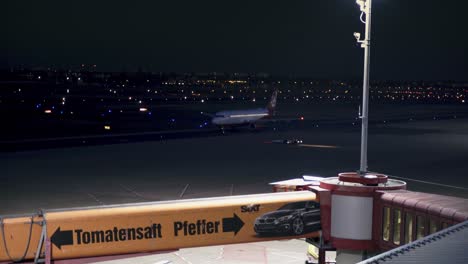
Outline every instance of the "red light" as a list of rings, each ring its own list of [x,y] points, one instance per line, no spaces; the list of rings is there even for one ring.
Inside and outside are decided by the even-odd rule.
[[[301,121],[305,119],[304,118],[302,115],[300,118]]]

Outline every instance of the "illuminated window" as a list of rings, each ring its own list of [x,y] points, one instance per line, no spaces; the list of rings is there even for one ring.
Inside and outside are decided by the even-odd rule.
[[[393,243],[397,245],[401,244],[400,243],[400,236],[401,218],[401,210],[397,209],[394,209],[393,216]]]
[[[442,229],[447,229],[445,228],[449,227],[449,224],[445,222],[443,222],[442,225]]]
[[[429,230],[430,234],[432,234],[438,231],[438,226],[436,221],[432,219],[430,219],[429,224]]]
[[[382,239],[385,241],[389,241],[390,231],[390,208],[388,207],[384,207],[383,212],[383,224],[382,235]]]
[[[417,239],[420,239],[424,237],[425,235],[425,218],[422,216],[417,216],[416,228],[417,232]]]
[[[412,237],[413,231],[413,215],[409,213],[406,213],[405,220],[405,244],[413,241],[413,235]]]

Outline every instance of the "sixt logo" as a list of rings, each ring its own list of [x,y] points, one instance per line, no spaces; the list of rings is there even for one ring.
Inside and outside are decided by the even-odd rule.
[[[258,212],[260,207],[260,204],[249,204],[251,205],[247,205],[241,206],[241,212],[243,213],[254,212]]]

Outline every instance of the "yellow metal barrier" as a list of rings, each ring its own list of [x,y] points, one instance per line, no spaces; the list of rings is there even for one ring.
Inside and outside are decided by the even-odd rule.
[[[182,248],[294,238],[317,236],[320,222],[313,221],[320,218],[317,200],[314,193],[306,191],[296,192],[222,197],[149,203],[45,211],[42,216],[2,218],[2,227],[0,234],[0,261],[11,261],[21,259],[33,259],[39,255],[43,257],[49,253],[52,260],[114,255],[170,250]],[[45,246],[41,246],[41,233],[46,228],[44,241],[51,241],[50,252],[46,252]],[[40,254],[36,254],[39,248]]]

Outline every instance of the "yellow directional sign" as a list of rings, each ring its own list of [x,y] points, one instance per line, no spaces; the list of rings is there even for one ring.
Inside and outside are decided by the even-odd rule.
[[[65,259],[156,251],[213,245],[261,241],[298,237],[309,237],[318,235],[316,231],[320,229],[320,210],[314,193],[306,191],[302,192],[279,193],[211,198],[125,205],[52,211],[46,211],[44,218],[47,229],[47,237],[50,238],[52,259]],[[16,237],[8,226],[5,231],[7,248],[15,248],[13,258],[19,258],[26,241]],[[0,261],[9,259],[3,244],[0,248]],[[34,228],[34,240],[40,235],[40,229]],[[30,244],[37,246],[37,239]],[[24,223],[21,228],[27,228]],[[34,256],[29,252],[28,257]]]

